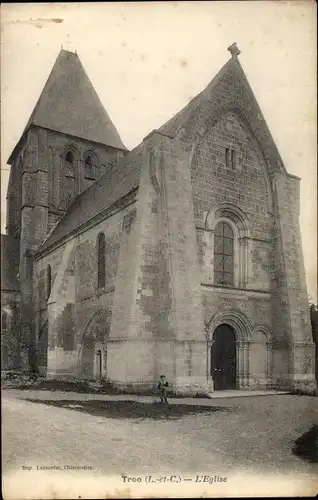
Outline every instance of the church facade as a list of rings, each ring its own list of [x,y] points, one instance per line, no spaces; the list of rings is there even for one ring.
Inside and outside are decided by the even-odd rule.
[[[132,151],[127,151],[91,84],[76,53],[62,50],[23,134],[9,160],[11,171],[8,191],[7,238],[19,245],[20,368],[37,370],[52,378],[78,378],[107,381],[124,390],[148,390],[153,388],[161,374],[165,374],[176,393],[201,394],[224,389],[254,389],[315,390],[315,352],[310,323],[299,223],[299,178],[288,174],[238,59],[239,51],[234,43],[229,49],[232,56],[202,93],[159,129],[152,132]]]

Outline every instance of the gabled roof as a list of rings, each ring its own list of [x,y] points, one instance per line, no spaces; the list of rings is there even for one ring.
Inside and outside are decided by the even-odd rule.
[[[110,146],[116,148],[126,150],[117,131],[93,87],[77,54],[62,49],[58,56],[40,97],[23,132],[22,137],[31,125],[34,125]],[[10,163],[14,150],[8,162]]]
[[[20,240],[19,240],[7,235],[1,234],[1,249],[0,247],[1,255],[1,291],[19,291],[20,287],[18,276],[19,271],[20,255]]]
[[[86,190],[79,195],[75,199],[68,208],[67,211],[41,245],[39,251],[46,249],[61,239],[65,237],[85,223],[96,216],[104,210],[108,208],[139,186],[140,176],[140,171],[142,163],[142,158],[143,144],[141,144],[130,152],[99,179]]]
[[[227,112],[232,111],[238,113],[248,126],[257,140],[268,163],[273,170],[286,173],[282,160],[264,117],[238,58],[234,56],[225,64],[204,90],[193,99],[179,112],[161,127],[158,131],[173,137],[181,132],[183,140],[192,142],[200,130],[204,130],[207,125],[215,121]]]
[[[263,151],[264,156],[268,161],[268,165],[274,170],[286,173],[284,166],[274,141],[258,104],[244,72],[236,56],[232,56],[206,88],[180,111],[160,128],[159,132],[174,138],[181,131],[183,140],[192,141],[200,131],[210,123],[218,119],[225,113],[229,111],[234,111],[240,114],[250,128]],[[127,155],[97,182],[76,198],[67,211],[41,246],[39,250],[46,249],[67,235],[126,195],[133,189],[139,186],[142,157],[142,143]]]
[[[169,135],[173,137],[179,130],[191,117],[194,112],[202,102],[207,100],[212,91],[230,66],[234,60],[230,59],[221,69],[204,90],[197,95],[184,107],[176,114],[164,124],[159,128],[159,131],[165,134]]]

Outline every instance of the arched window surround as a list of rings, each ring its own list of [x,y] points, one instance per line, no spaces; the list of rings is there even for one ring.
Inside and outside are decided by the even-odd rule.
[[[71,142],[66,145],[60,150],[60,170],[57,176],[57,183],[59,184],[58,205],[64,210],[66,209],[80,191],[79,162],[80,155],[78,150]],[[72,163],[66,160],[72,156]]]
[[[83,165],[84,177],[85,179],[94,180],[99,177],[99,161],[97,156],[95,152],[91,150],[86,150],[83,156]],[[87,161],[89,158],[91,163],[89,169],[88,166]]]
[[[67,178],[68,177],[77,178],[77,169],[79,154],[77,150],[73,145],[74,144],[69,144],[65,147],[64,147],[61,153],[61,157],[64,165],[64,172]]]
[[[238,237],[238,232],[236,227],[230,219],[224,217],[217,220],[214,229],[213,263],[214,269],[214,284],[222,284],[225,286],[233,286],[236,282],[235,277],[237,273],[237,269],[239,264],[238,259],[236,244]],[[224,268],[225,253],[218,253],[216,247],[216,243],[217,239],[216,230],[223,222],[226,225],[232,230],[232,234],[233,238],[228,238],[233,240],[233,249],[231,255],[234,261],[232,266],[231,272],[227,273],[222,273],[224,274],[223,278],[225,279],[225,274],[230,274],[234,277],[227,284],[219,282],[216,277],[216,273],[220,271],[219,267],[217,270],[216,265],[216,261],[217,255],[222,256],[221,260]],[[220,237],[222,238],[224,244],[224,236]]]
[[[233,247],[234,259],[234,269],[233,284],[224,286],[239,288],[246,288],[248,283],[249,275],[248,263],[249,245],[250,230],[249,221],[245,213],[238,207],[232,204],[226,203],[221,203],[216,205],[208,212],[205,223],[205,229],[210,233],[207,237],[207,241],[210,252],[207,263],[210,268],[210,278],[213,283],[217,284],[214,279],[215,243],[215,229],[218,223],[223,222],[227,223],[232,229],[234,237]]]
[[[9,315],[6,311],[2,311],[1,314],[1,330],[6,331],[9,329]]]
[[[104,232],[100,232],[97,237],[97,246],[96,244],[97,250],[97,288],[98,290],[104,288],[106,284],[106,238]]]

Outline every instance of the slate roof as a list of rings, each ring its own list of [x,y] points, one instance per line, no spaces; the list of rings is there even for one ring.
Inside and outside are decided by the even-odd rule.
[[[20,287],[18,276],[19,271],[20,255],[20,242],[19,240],[7,235],[1,234],[1,246],[0,250],[1,254],[1,291],[19,291]]]
[[[58,56],[40,97],[23,132],[22,137],[30,126],[34,125],[110,146],[120,149],[127,150],[116,129],[99,98],[83,67],[77,54],[62,49]],[[17,145],[8,162],[11,163],[11,159],[18,145]]]
[[[139,186],[142,157],[143,145],[142,143],[129,153],[116,164],[97,181],[86,190],[76,197],[69,207],[67,211],[54,228],[40,247],[39,251],[47,248],[66,236],[71,232],[109,207]]]
[[[208,121],[219,116],[227,110],[230,110],[239,112],[251,129],[261,147],[266,158],[272,166],[273,169],[282,172],[287,173],[281,157],[255,96],[242,67],[237,57],[232,57],[221,69],[204,90],[193,99],[180,111],[161,127],[159,131],[172,137],[176,135],[182,127],[185,129],[186,140],[192,137],[198,122],[202,125]]]
[[[208,99],[210,94],[213,89],[217,84],[223,75],[233,63],[233,59],[230,59],[221,69],[203,91],[196,96],[184,107],[176,114],[164,124],[158,130],[163,133],[168,135],[173,136],[177,133],[179,128],[189,120],[192,114],[199,106],[204,100]]]

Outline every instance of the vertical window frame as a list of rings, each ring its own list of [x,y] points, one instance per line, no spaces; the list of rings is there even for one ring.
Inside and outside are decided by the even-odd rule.
[[[228,169],[235,169],[236,163],[236,151],[233,147],[227,146],[225,148],[225,164]]]
[[[1,330],[4,331],[8,331],[9,329],[9,314],[5,311],[1,311]]]
[[[214,246],[213,250],[214,260],[214,283],[217,285],[227,286],[231,287],[235,286],[235,233],[230,223],[222,220],[215,225],[214,234]],[[225,266],[228,261],[232,262],[230,263],[231,268],[230,272],[226,270]],[[224,234],[230,230],[230,236]],[[216,264],[219,260],[220,264]]]
[[[106,239],[105,234],[102,232],[98,234],[97,241],[97,289],[99,290],[105,288],[106,284]]]
[[[78,155],[76,151],[72,145],[68,145],[63,154],[62,154],[64,169],[63,167],[64,173],[63,196],[63,209],[66,210],[74,199],[75,199],[77,191],[76,183],[77,169],[77,163]]]
[[[92,155],[88,153],[85,157],[84,162],[84,178],[87,179],[95,179],[95,169],[94,160]]]

